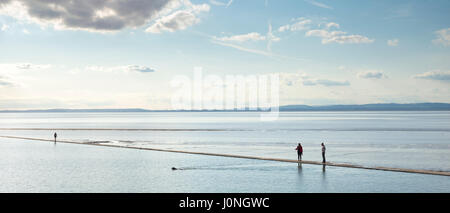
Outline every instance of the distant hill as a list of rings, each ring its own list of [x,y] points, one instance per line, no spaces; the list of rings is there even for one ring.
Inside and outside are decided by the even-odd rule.
[[[150,112],[153,110],[149,110],[137,108],[127,108],[123,109],[52,109],[32,110],[0,110],[0,113],[15,113],[19,112],[34,113],[65,113],[84,112]]]
[[[319,106],[297,105],[289,105],[280,107],[280,111],[450,111],[450,104],[446,103],[417,103],[407,104],[385,103],[381,103],[379,104],[374,104],[352,105],[329,105]]]
[[[326,105],[320,106],[298,105],[292,105],[280,106],[279,110],[282,111],[450,111],[450,104],[446,103],[416,103],[408,104],[386,103],[380,103],[378,104],[348,105]],[[54,109],[32,110],[0,110],[0,113],[55,113],[60,112],[58,113],[92,112],[163,112],[179,112],[176,110],[151,110],[136,108],[127,108],[123,109]],[[209,112],[213,111],[218,112],[223,112],[244,111],[246,110],[180,110],[178,111],[191,112]]]

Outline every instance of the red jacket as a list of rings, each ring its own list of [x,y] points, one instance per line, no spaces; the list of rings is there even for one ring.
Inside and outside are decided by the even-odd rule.
[[[296,150],[299,152],[303,152],[302,146],[297,146]]]

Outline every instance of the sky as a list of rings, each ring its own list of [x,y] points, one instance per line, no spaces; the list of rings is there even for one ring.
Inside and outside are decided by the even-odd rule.
[[[172,109],[171,98],[180,88],[174,87],[173,81],[178,75],[193,79],[195,67],[201,67],[203,76],[213,75],[224,79],[228,76],[254,76],[279,74],[279,105],[301,104],[314,105],[384,103],[450,102],[450,0],[418,1],[309,0],[77,0],[0,0],[0,109],[94,108],[125,108]]]

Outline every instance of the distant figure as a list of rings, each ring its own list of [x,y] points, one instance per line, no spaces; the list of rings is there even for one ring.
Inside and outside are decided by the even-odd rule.
[[[298,158],[299,161],[303,160],[302,159],[303,149],[300,142],[299,144],[298,142],[298,145],[295,150],[297,150]]]
[[[322,149],[322,156],[323,160],[322,163],[325,163],[326,161],[325,155],[326,149],[324,143],[321,143]]]
[[[56,131],[54,134],[54,141],[56,144],[57,135]]]

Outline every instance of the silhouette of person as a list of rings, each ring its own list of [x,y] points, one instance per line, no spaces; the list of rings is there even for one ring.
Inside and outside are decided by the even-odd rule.
[[[56,144],[57,135],[56,131],[54,134],[54,141]]]
[[[303,149],[300,142],[299,144],[298,142],[298,145],[295,150],[297,150],[298,158],[299,161],[303,160],[302,159]]]
[[[326,149],[324,143],[321,143],[322,149],[322,156],[323,160],[322,163],[325,163],[326,161],[325,155]]]

